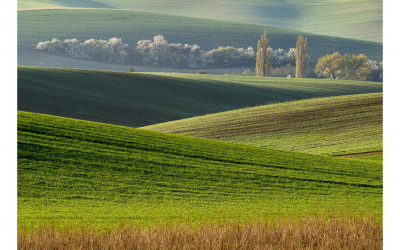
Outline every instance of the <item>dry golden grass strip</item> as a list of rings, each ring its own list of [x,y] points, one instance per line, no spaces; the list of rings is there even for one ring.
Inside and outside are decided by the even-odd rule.
[[[18,230],[18,249],[382,249],[383,239],[382,221],[374,216],[357,217],[353,216],[343,217],[336,216],[329,219],[322,217],[315,217],[294,221],[283,220],[265,221],[260,220],[244,223],[203,224],[194,228],[184,224],[178,224],[163,226],[153,226],[147,229],[127,225],[105,232],[86,229],[77,230],[69,229],[62,229],[49,226],[41,227],[29,232],[23,229]]]

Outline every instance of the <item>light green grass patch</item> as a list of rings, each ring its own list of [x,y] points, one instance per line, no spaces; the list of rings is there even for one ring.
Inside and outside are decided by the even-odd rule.
[[[18,0],[18,8],[38,8],[59,6],[72,7],[107,8],[112,8],[129,9],[177,15],[183,16],[194,17],[251,23],[283,27],[301,31],[332,36],[337,36],[378,42],[382,42],[382,23],[383,17],[382,10],[383,2],[372,0],[355,0],[351,1],[333,0],[312,0],[302,1],[288,0],[284,1],[278,0],[254,0],[250,1],[238,0],[223,1],[219,0],[215,1],[211,0],[194,1],[182,0],[149,0],[145,1],[135,0],[109,0],[85,1],[71,0],[67,1],[31,0]]]
[[[374,162],[363,162],[282,151],[150,131],[18,111],[18,226],[34,227],[43,224],[109,227],[125,222],[144,225],[175,220],[194,223],[242,218],[285,216],[296,217],[312,213],[326,213],[338,208],[345,208],[356,213],[365,212],[382,213],[382,165]]]
[[[148,126],[143,128],[152,130],[200,137],[286,150],[326,155],[341,155],[368,152],[381,151],[383,146],[382,139],[382,93],[367,94],[319,98],[268,105],[208,115]],[[301,80],[297,83],[301,86]]]

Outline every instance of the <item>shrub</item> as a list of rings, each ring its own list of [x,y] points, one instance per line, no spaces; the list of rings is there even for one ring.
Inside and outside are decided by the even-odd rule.
[[[204,54],[208,64],[219,66],[237,66],[253,64],[255,63],[255,54],[252,47],[248,47],[247,49],[240,48],[236,48],[231,46],[224,47],[220,46],[218,49],[214,49],[209,51]]]
[[[247,76],[256,76],[256,73],[253,71],[249,69],[246,69],[242,71],[240,70],[234,71],[230,73],[230,75],[234,75]],[[228,73],[225,74],[228,75]]]
[[[367,77],[367,80],[370,81],[377,81],[382,82],[383,80],[383,64],[384,63],[380,62],[369,60],[368,63],[370,66],[372,70],[371,74]]]
[[[199,70],[198,69],[197,74],[207,74],[207,72],[203,70]]]
[[[175,43],[170,44],[162,35],[158,35],[153,38],[153,41],[149,40],[142,40],[138,41],[137,46],[137,52],[141,55],[143,64],[158,66],[166,66],[171,67],[181,66],[185,67],[194,68],[203,67],[207,65],[203,53],[198,45],[180,44],[182,43],[174,44]]]
[[[290,75],[290,77],[295,77],[295,66],[290,65],[292,64],[288,64],[284,67],[279,67],[272,70],[271,75],[271,76],[276,77],[286,77]]]
[[[335,53],[319,58],[318,62],[315,68],[315,72],[321,77],[336,79],[366,80],[367,76],[371,74],[372,68],[370,61],[366,56],[362,54],[349,56],[350,55],[346,55],[342,56],[340,53],[336,52]]]

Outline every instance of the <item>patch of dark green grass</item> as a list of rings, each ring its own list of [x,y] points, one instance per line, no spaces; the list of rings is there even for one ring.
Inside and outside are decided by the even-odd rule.
[[[375,83],[363,81],[342,81],[311,79],[263,78],[255,77],[175,74],[156,74],[126,73],[106,71],[27,67],[18,67],[18,109],[27,111],[122,125],[138,127],[174,120],[269,103],[312,98],[316,97],[378,92],[382,92],[382,83]]]

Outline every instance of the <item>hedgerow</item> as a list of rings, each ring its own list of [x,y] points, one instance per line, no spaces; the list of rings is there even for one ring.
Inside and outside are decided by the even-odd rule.
[[[124,44],[120,38],[111,38],[107,41],[101,39],[97,40],[92,38],[82,42],[76,39],[65,39],[64,41],[54,38],[50,41],[39,42],[36,47],[37,50],[53,54],[64,55],[80,59],[124,63],[139,63],[145,65],[160,67],[166,66],[171,67],[196,68],[202,68],[210,66],[219,66],[223,67],[236,66],[249,66],[255,64],[255,53],[253,47],[241,48],[236,48],[232,46],[220,46],[216,49],[205,51],[201,50],[200,46],[196,44],[169,43],[162,35],[153,36],[153,40],[139,40],[136,47]],[[280,48],[273,51],[275,67],[283,67],[287,65],[295,65],[295,48],[290,48],[288,52]]]

